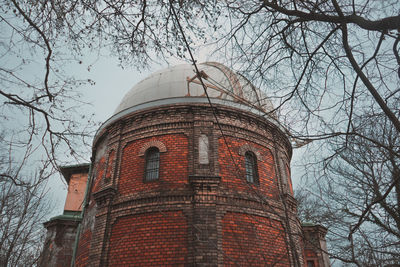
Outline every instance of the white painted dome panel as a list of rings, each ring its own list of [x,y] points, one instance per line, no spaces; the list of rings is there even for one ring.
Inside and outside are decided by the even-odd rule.
[[[117,108],[115,114],[135,106],[146,103],[163,99],[187,97],[189,103],[191,97],[206,97],[202,86],[198,77],[197,78],[193,65],[185,64],[168,68],[154,73],[149,76],[137,84],[126,94]],[[256,88],[245,78],[241,75],[235,73],[228,68],[221,64],[212,62],[198,64],[199,71],[202,73],[202,79],[207,88],[207,91],[210,98],[214,98],[236,102],[264,111],[270,111],[274,108],[271,103],[260,90]]]

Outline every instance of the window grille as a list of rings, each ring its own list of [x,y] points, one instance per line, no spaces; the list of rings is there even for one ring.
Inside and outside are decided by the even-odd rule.
[[[157,180],[159,177],[160,154],[159,149],[155,147],[152,147],[147,150],[145,159],[146,159],[145,179],[145,181],[150,181]]]
[[[246,180],[251,183],[258,183],[258,178],[257,161],[256,157],[253,152],[249,151],[248,150],[245,154],[245,162],[246,176]]]

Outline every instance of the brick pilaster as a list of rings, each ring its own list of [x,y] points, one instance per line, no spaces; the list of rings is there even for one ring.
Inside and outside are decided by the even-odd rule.
[[[217,190],[220,182],[220,177],[216,176],[189,176],[189,181],[192,187],[194,196],[193,197],[193,204],[192,227],[191,226],[193,240],[192,244],[193,258],[193,264],[196,266],[213,266],[217,265],[219,252],[217,248],[218,244],[217,216],[216,201]]]

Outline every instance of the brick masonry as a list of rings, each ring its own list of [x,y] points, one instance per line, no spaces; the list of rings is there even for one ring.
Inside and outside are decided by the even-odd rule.
[[[182,188],[182,184],[188,183],[187,179],[188,175],[188,138],[182,134],[170,134],[156,137],[145,138],[128,143],[123,149],[121,160],[121,168],[120,175],[118,178],[118,192],[122,195],[126,195],[138,193],[171,191],[172,190]],[[160,180],[149,182],[144,182],[145,159],[144,154],[139,153],[142,148],[155,140],[162,142],[169,150],[160,153],[160,167],[159,174],[161,178]]]
[[[44,245],[44,249],[38,266],[47,266],[60,267],[69,266],[72,258],[73,252],[73,246],[77,232],[77,228],[78,222],[76,221],[64,220],[56,219],[45,223],[46,230],[47,228],[47,233]]]
[[[60,267],[69,266],[73,257],[74,246],[81,218],[82,204],[84,198],[88,175],[89,164],[78,164],[80,165],[64,166],[60,166],[60,170],[68,185],[68,191],[63,214],[52,218],[43,224],[47,231],[46,238],[43,246],[43,250],[37,266],[46,266]]]
[[[187,232],[188,231],[187,220],[181,211],[168,211],[164,212],[154,212],[127,216],[119,218],[115,223],[112,229],[110,240],[109,257],[109,266],[143,266],[150,265],[154,266],[167,265],[183,265],[187,260],[188,237]]]
[[[264,118],[231,107],[215,105],[217,115],[223,135],[210,108],[207,104],[174,104],[135,112],[113,123],[98,133],[94,145],[94,166],[90,183],[90,193],[82,223],[75,266],[151,266],[155,265],[216,266],[232,265],[251,266],[296,266],[304,264],[301,226],[296,215],[296,205],[291,187],[289,165],[292,151],[288,139],[278,127]],[[145,151],[152,146],[160,147],[160,173],[158,181],[144,182]],[[248,149],[256,154],[260,184],[247,183],[245,176],[244,152]],[[199,140],[207,140],[207,145],[199,147]]]
[[[264,217],[243,213],[239,213],[227,212],[223,218],[223,231],[222,235],[224,255],[224,265],[231,265],[239,264],[241,266],[289,266],[288,248],[286,247],[285,238],[286,237],[283,225],[278,221]]]
[[[77,249],[77,253],[75,262],[76,266],[87,266],[89,258],[89,254],[90,244],[92,233],[91,229],[84,229],[86,230],[82,232],[79,242],[79,244]]]

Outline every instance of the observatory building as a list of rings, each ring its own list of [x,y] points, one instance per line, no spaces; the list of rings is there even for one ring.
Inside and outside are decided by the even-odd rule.
[[[99,129],[94,139],[91,164],[61,167],[61,171],[69,186],[64,213],[45,223],[47,235],[41,260],[41,266],[293,266],[322,267],[329,266],[325,240],[326,229],[318,225],[302,225],[298,219],[290,174],[291,145],[285,130],[280,124],[268,97],[243,76],[218,63],[209,62],[198,64],[199,71],[197,75],[192,65],[180,65],[155,72],[132,88],[124,97],[113,115]]]

